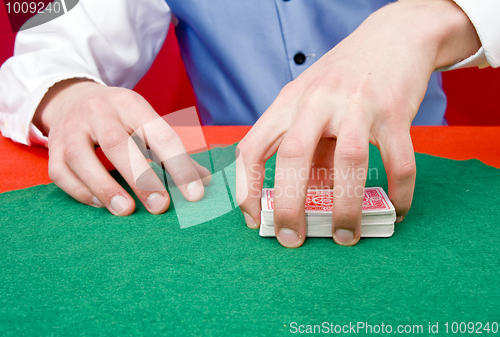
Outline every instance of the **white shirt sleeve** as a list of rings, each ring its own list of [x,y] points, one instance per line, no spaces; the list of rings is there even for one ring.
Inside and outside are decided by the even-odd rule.
[[[500,1],[496,0],[454,0],[457,5],[465,12],[474,26],[479,37],[482,45],[476,54],[460,62],[449,67],[443,68],[438,70],[449,70],[468,67],[472,67],[476,66],[480,68],[484,68],[490,66],[495,67],[500,67]]]
[[[56,19],[36,27],[19,32],[16,38],[14,56],[5,62],[0,69],[0,130],[4,136],[23,144],[46,144],[46,138],[31,122],[35,111],[48,89],[56,83],[69,78],[88,78],[104,85],[133,88],[148,70],[161,48],[166,36],[171,20],[171,11],[164,0],[81,0],[72,10]]]

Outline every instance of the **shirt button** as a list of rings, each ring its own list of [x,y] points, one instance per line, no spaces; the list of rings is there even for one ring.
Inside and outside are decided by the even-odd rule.
[[[299,65],[303,64],[305,62],[306,58],[306,57],[303,53],[299,52],[300,53],[295,54],[294,59],[295,63]]]

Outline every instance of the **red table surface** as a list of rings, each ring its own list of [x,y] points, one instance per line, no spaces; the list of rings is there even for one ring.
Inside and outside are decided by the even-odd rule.
[[[412,127],[411,132],[415,152],[425,153],[447,158],[461,160],[476,158],[489,165],[500,168],[500,127],[474,127],[449,126],[445,127]],[[0,137],[0,163],[1,167],[0,186],[0,192],[25,188],[41,184],[51,183],[47,173],[48,153],[47,149],[43,147],[29,147],[15,143],[8,139]],[[204,126],[203,130],[205,138],[207,144],[232,144],[242,139],[249,130],[251,126]]]

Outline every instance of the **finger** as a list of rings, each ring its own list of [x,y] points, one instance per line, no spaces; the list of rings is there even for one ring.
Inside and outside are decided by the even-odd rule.
[[[134,211],[135,203],[131,196],[114,180],[99,160],[95,154],[93,145],[85,134],[77,134],[65,148],[64,154],[65,160],[69,167],[112,214],[123,216],[131,214]]]
[[[62,148],[51,142],[51,146],[49,146],[49,153],[48,174],[53,183],[75,199],[80,202],[87,205],[99,208],[104,207],[98,199],[80,179],[75,174],[67,165],[65,161]]]
[[[269,108],[263,116],[259,119],[248,133],[237,146],[236,153],[236,196],[237,202],[244,216],[246,223],[249,228],[259,228],[261,221],[261,198],[262,188],[265,176],[265,163],[276,152],[281,141],[288,127],[287,123],[278,117],[283,113],[288,113],[288,109],[277,100]]]
[[[333,189],[333,167],[334,155],[336,143],[336,139],[332,138],[323,138],[320,139],[315,151],[309,181],[309,188],[322,189]]]
[[[334,196],[332,216],[332,234],[334,239],[337,244],[349,246],[356,244],[360,240],[361,230],[362,206],[368,165],[369,149],[369,127],[366,122],[355,118],[351,118],[340,124],[334,159]]]
[[[170,198],[163,183],[152,168],[149,165],[139,148],[134,138],[130,137],[121,125],[113,125],[109,123],[102,123],[108,127],[99,129],[96,135],[96,137],[105,155],[120,173],[137,197],[150,213],[157,214],[163,213],[168,209],[170,202]]]
[[[236,150],[236,199],[248,227],[254,229],[260,227],[261,221],[261,211],[260,200],[263,186],[265,161],[258,152],[250,151],[241,141]]]
[[[276,167],[274,197],[274,222],[275,234],[281,244],[286,247],[291,248],[295,248],[301,246],[305,240],[306,234],[305,201],[313,156],[323,130],[324,123],[316,118],[312,118],[305,114],[301,114],[294,122],[292,126],[285,136],[278,149],[276,160]]]
[[[389,197],[395,208],[396,212],[396,222],[401,222],[408,212],[411,206],[414,191],[416,175],[416,168],[414,152],[410,135],[409,130],[399,131],[395,130],[390,137],[384,137],[378,141],[384,166],[387,173],[388,181]]]
[[[210,172],[208,169],[201,165],[193,159],[191,159],[193,165],[197,171],[200,177],[202,182],[205,186],[210,184],[212,177]]]
[[[146,143],[154,152],[172,178],[176,186],[186,199],[186,200],[194,202],[199,200],[203,197],[204,191],[203,183],[199,173],[199,167],[194,165],[193,160],[189,157],[181,140],[172,128],[160,117],[158,117],[148,122],[136,132],[141,135]]]

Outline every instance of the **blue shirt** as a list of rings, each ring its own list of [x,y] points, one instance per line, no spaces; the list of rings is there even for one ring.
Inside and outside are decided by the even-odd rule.
[[[204,125],[251,125],[260,117],[276,98],[281,89],[351,33],[372,13],[389,2],[383,0],[190,0],[166,0],[177,20],[176,32],[183,60],[197,97],[200,116]],[[427,91],[413,125],[443,125],[446,106],[446,97],[442,89],[440,73],[432,73]],[[297,64],[293,59],[298,52],[306,55],[305,63]]]

